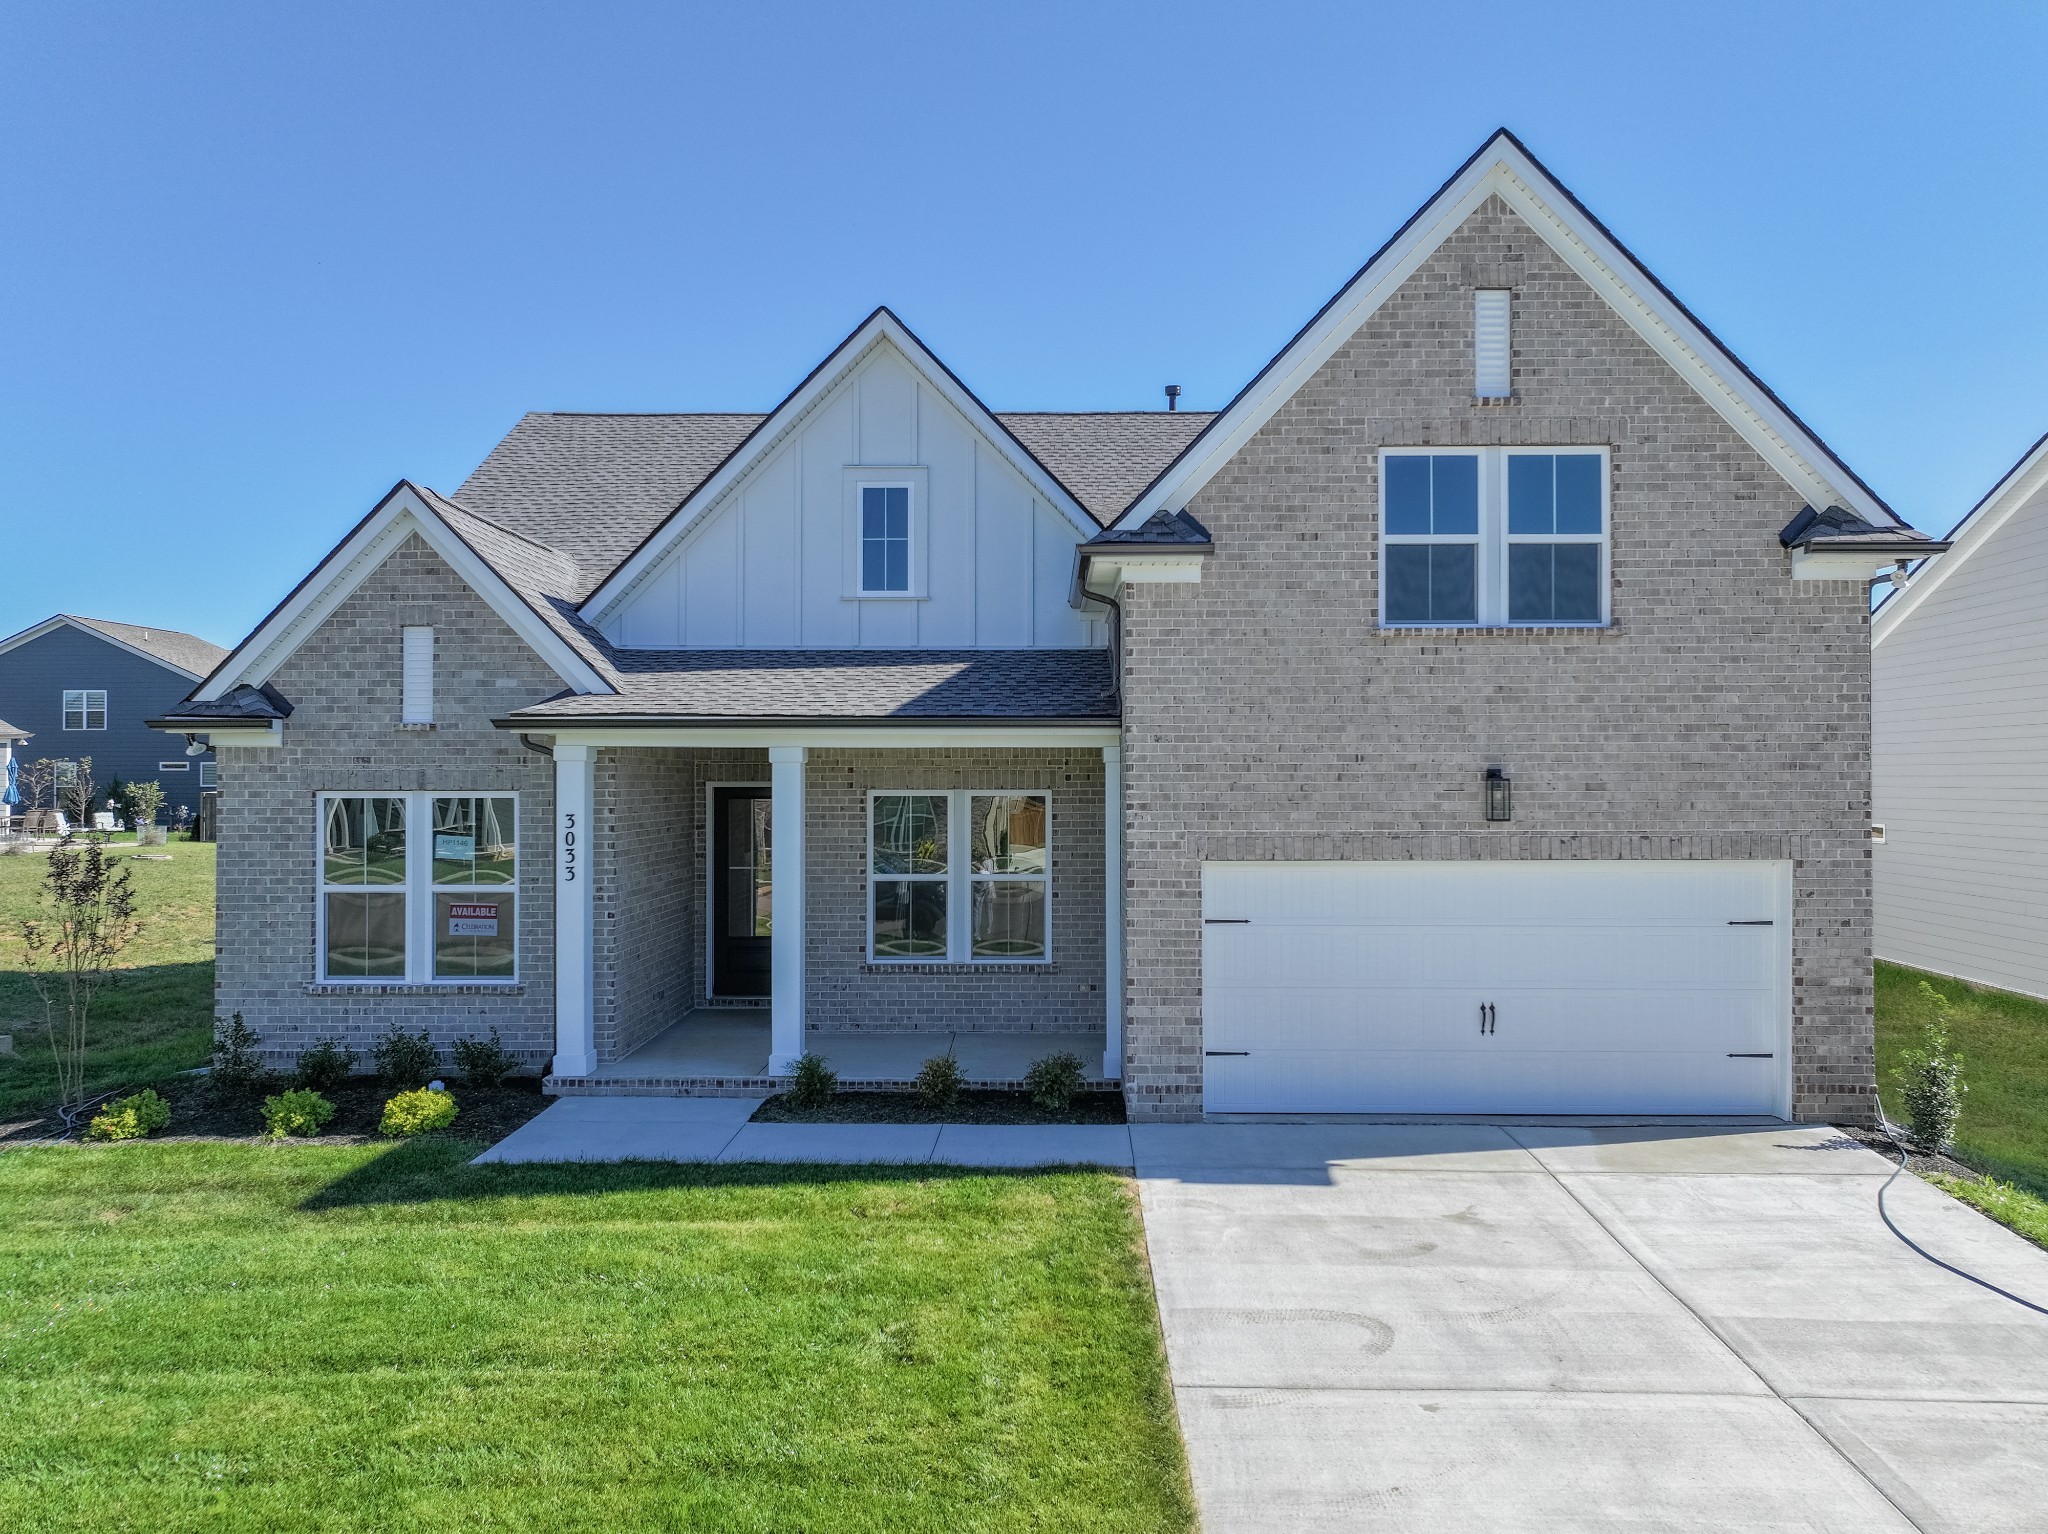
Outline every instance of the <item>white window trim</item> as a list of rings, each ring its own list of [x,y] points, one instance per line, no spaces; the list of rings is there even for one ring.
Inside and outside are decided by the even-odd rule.
[[[844,573],[844,598],[864,602],[918,601],[927,599],[926,522],[928,468],[917,465],[856,465],[843,468],[845,540]],[[906,488],[909,492],[909,589],[902,591],[869,591],[864,585],[862,490],[869,488]]]
[[[169,761],[158,761],[158,772],[185,772],[190,770],[191,764],[189,760],[173,760]]]
[[[869,790],[866,805],[865,896],[866,962],[877,966],[956,965],[996,968],[1046,965],[1054,960],[1052,888],[1054,860],[1052,792],[1043,788],[990,788],[946,789],[895,787]],[[1046,804],[1046,868],[1044,873],[981,874],[970,870],[972,798],[1004,795],[1038,797]],[[876,874],[874,851],[875,802],[879,797],[939,797],[948,800],[947,872],[943,874]],[[874,943],[874,887],[877,882],[906,882],[946,883],[948,948],[946,956],[878,956]],[[998,957],[972,955],[972,887],[975,883],[1018,882],[1043,884],[1045,892],[1045,952],[1036,956]]]
[[[385,791],[370,789],[318,792],[314,820],[314,879],[316,924],[313,976],[317,985],[379,988],[515,987],[522,984],[520,927],[526,908],[525,850],[521,844],[521,794],[512,790],[445,788],[427,791]],[[514,881],[509,885],[436,885],[432,878],[432,800],[443,798],[510,798],[513,802]],[[400,799],[406,802],[406,879],[399,885],[330,885],[324,877],[325,829],[330,802],[358,798]],[[404,976],[330,976],[325,973],[327,894],[378,891],[400,894],[406,901],[406,972]],[[435,893],[505,893],[513,893],[513,974],[509,976],[436,976],[433,971]],[[415,833],[424,825],[425,838]]]
[[[64,689],[62,695],[62,729],[67,732],[104,732],[108,727],[108,694],[106,689]],[[76,727],[70,723],[73,698],[80,700],[76,710],[81,721]],[[100,723],[95,725],[90,722],[93,712],[99,712]],[[92,701],[95,697],[99,700],[96,706]]]
[[[1392,629],[1603,628],[1611,625],[1611,545],[1612,523],[1611,449],[1594,444],[1550,444],[1509,447],[1387,447],[1382,449],[1379,495],[1380,558],[1378,612],[1380,627]],[[1516,455],[1598,454],[1600,461],[1602,534],[1508,534],[1507,529],[1507,460]],[[1431,456],[1462,455],[1478,457],[1478,532],[1474,535],[1388,534],[1386,459],[1401,456]],[[1599,545],[1600,618],[1593,621],[1511,621],[1508,616],[1508,546],[1518,543],[1582,543]],[[1471,623],[1395,622],[1386,617],[1386,549],[1391,545],[1476,544],[1477,621]]]

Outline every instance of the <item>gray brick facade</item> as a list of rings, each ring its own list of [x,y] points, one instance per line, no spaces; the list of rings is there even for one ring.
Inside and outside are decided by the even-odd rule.
[[[218,859],[216,1006],[222,1016],[241,1011],[271,1058],[284,1063],[323,1038],[341,1038],[361,1053],[393,1024],[448,1040],[498,1027],[507,1047],[539,1065],[554,1049],[552,820],[552,759],[490,724],[494,715],[560,690],[561,682],[429,547],[413,536],[392,553],[281,666],[271,681],[295,706],[281,749],[235,747],[218,752],[221,819]],[[322,792],[512,792],[519,795],[518,985],[319,985],[316,958],[318,848],[317,795]],[[400,726],[400,632],[406,625],[432,625],[436,632],[435,724],[430,728]]]
[[[1366,858],[1773,858],[1794,862],[1794,1111],[1799,1117],[1868,1123],[1874,1113],[1870,949],[1868,617],[1862,582],[1792,582],[1775,536],[1803,500],[1506,205],[1489,199],[1189,503],[1217,545],[1200,584],[1126,587],[1124,669],[1127,919],[1127,1096],[1138,1119],[1197,1117],[1202,1094],[1200,870],[1204,860]],[[1604,630],[1391,630],[1378,627],[1378,452],[1381,445],[1606,445],[1612,452],[1612,627]],[[1480,406],[1472,400],[1473,287],[1513,290],[1514,401]],[[1488,763],[1507,763],[1515,781],[1515,822],[1485,824],[1479,782]]]

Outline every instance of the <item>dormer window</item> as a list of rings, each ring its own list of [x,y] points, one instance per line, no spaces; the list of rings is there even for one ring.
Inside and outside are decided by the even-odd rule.
[[[904,484],[865,484],[860,487],[860,588],[863,595],[908,595],[911,591],[911,486]]]

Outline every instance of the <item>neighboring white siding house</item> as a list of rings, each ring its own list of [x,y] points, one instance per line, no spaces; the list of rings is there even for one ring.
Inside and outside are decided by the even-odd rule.
[[[2048,439],[2043,439],[1958,528],[1953,551],[1921,567],[1873,619],[1873,822],[1885,830],[1875,849],[1875,954],[1884,959],[2034,996],[2048,996],[2048,669]]]

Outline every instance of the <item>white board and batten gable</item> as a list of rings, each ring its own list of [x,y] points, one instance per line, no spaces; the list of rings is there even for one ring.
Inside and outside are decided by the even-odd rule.
[[[1105,624],[1069,604],[1076,547],[1099,530],[1078,503],[892,315],[879,310],[792,395],[583,606],[584,615],[616,646],[632,649],[998,649],[1099,647],[1106,642]],[[909,492],[909,589],[901,594],[864,594],[859,531],[862,488],[887,486]]]

